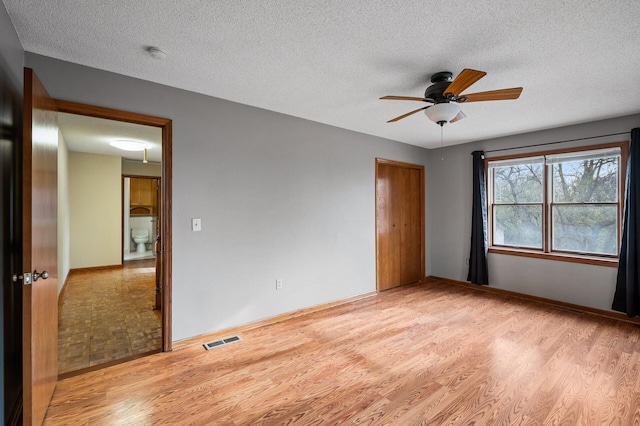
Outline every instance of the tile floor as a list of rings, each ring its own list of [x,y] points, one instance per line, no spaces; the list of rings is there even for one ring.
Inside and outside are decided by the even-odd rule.
[[[155,298],[155,259],[124,262],[124,268],[99,271],[88,271],[72,272],[63,295],[59,302],[59,374],[66,373],[156,350],[161,349],[161,312],[153,310]]]
[[[126,261],[130,260],[147,259],[154,259],[155,257],[153,251],[148,251],[140,253],[139,253],[135,251],[131,252],[125,252],[124,255],[124,260]]]

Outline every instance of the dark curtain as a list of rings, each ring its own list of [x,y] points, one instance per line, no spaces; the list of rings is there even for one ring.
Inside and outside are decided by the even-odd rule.
[[[488,270],[487,255],[488,249],[487,232],[486,182],[485,178],[484,151],[475,151],[472,153],[473,159],[473,197],[472,216],[471,237],[471,244],[469,260],[469,268],[467,280],[475,284],[484,285],[488,285]]]
[[[631,131],[631,142],[627,166],[625,208],[623,222],[623,232],[615,292],[612,309],[616,311],[625,312],[629,317],[640,316],[640,282],[639,278],[640,258],[640,251],[638,245],[640,238],[640,214],[638,206],[640,189],[640,128],[636,128]]]

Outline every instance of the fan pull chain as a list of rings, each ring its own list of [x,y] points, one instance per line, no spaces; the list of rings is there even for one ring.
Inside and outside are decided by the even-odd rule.
[[[441,129],[441,150],[443,147],[443,126],[442,124],[440,125]],[[445,160],[444,159],[444,157],[442,153],[441,161]]]

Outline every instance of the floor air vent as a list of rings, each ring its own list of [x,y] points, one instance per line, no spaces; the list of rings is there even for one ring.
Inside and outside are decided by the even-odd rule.
[[[552,307],[557,310],[568,312],[576,314],[582,315],[585,313],[582,311],[573,309],[566,307],[561,306],[557,306],[553,305]]]
[[[225,345],[237,342],[242,340],[238,335],[206,343],[203,345],[205,349],[209,350]]]

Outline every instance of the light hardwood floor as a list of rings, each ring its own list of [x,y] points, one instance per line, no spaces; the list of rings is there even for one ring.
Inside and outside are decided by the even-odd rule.
[[[59,381],[44,424],[48,425],[281,425],[331,425],[354,424],[381,425],[640,425],[640,327],[595,316],[572,313],[518,299],[489,294],[435,280],[431,283],[397,288],[366,299],[242,333],[243,341],[207,351],[197,344],[171,353],[162,353]]]
[[[161,326],[160,311],[152,311],[155,301],[155,259],[125,262],[124,267],[120,269],[73,271],[59,302],[59,316],[58,365],[59,375],[161,349]]]

